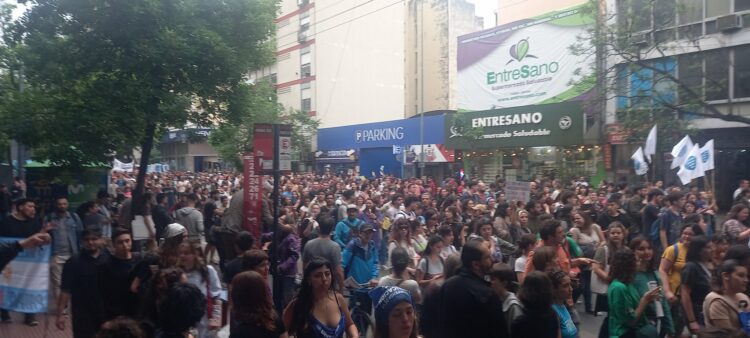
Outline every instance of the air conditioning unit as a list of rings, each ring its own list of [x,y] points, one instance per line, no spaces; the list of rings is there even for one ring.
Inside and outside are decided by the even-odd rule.
[[[307,40],[308,36],[308,30],[303,30],[305,31],[300,31],[298,34],[298,42],[301,43],[305,42]]]
[[[736,14],[731,14],[717,18],[717,29],[722,32],[731,32],[742,28],[741,16]]]
[[[639,47],[645,47],[650,45],[651,43],[651,35],[648,33],[643,33],[641,34],[636,34],[632,35],[631,40],[632,44]]]
[[[297,0],[298,7],[302,7],[308,4],[309,4],[309,0]]]

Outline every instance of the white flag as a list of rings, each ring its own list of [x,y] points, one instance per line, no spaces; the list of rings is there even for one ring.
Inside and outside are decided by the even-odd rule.
[[[704,171],[702,165],[700,149],[696,143],[687,154],[677,174],[680,179],[684,185],[688,184],[692,179],[698,178],[704,176]]]
[[[636,175],[642,175],[646,174],[648,170],[648,166],[645,162],[643,149],[642,147],[638,147],[637,151],[630,157],[633,161],[634,168]]]
[[[657,132],[657,127],[655,124],[650,131],[647,137],[645,145],[643,151],[644,156],[648,159],[649,162],[653,162],[651,156],[656,154]]]
[[[705,171],[714,170],[714,139],[707,141],[704,146],[700,148],[700,152],[703,169]]]
[[[693,143],[689,136],[685,136],[678,144],[674,146],[671,152],[673,159],[672,163],[670,168],[672,169],[680,167],[684,161],[693,146]]]

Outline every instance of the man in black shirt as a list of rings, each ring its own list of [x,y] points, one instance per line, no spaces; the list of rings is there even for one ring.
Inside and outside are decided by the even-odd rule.
[[[111,256],[107,257],[97,269],[98,298],[102,303],[102,308],[105,322],[118,316],[125,316],[134,317],[138,309],[138,297],[130,291],[131,285],[133,278],[133,270],[140,260],[140,255],[135,255],[131,252],[132,244],[131,232],[123,228],[113,230],[112,238],[113,252]]]
[[[98,267],[107,260],[109,254],[101,249],[103,245],[101,231],[97,228],[90,228],[82,231],[82,240],[80,253],[71,257],[64,265],[62,274],[61,291],[57,301],[57,317],[56,324],[59,330],[65,330],[65,322],[64,311],[66,306],[71,302],[73,331],[74,338],[90,338],[94,337],[100,325],[104,322],[100,307],[100,302],[96,279]]]
[[[618,193],[614,193],[609,197],[607,205],[607,210],[599,215],[596,223],[601,227],[603,231],[606,231],[611,223],[617,221],[623,224],[627,230],[631,230],[631,224],[630,219],[621,208],[621,200],[622,196]]]
[[[157,194],[156,199],[157,204],[151,210],[152,214],[152,218],[154,222],[156,234],[158,240],[164,238],[164,232],[168,225],[174,222],[172,218],[169,214],[167,207],[167,196],[165,193]]]
[[[649,235],[651,231],[651,226],[658,217],[662,204],[662,200],[664,196],[664,192],[659,189],[653,189],[647,194],[647,199],[648,203],[644,208],[641,217],[642,221],[642,233],[644,234]]]
[[[36,216],[35,203],[28,199],[23,198],[16,201],[15,208],[11,214],[0,221],[0,237],[26,238],[40,231],[42,227],[41,222]],[[25,314],[24,324],[31,326],[35,326],[39,323],[35,318],[35,314]],[[5,323],[12,322],[8,311],[3,308],[0,312],[0,320]]]
[[[242,263],[245,255],[248,250],[252,249],[254,243],[254,239],[250,233],[246,231],[241,231],[237,236],[234,242],[236,250],[241,253],[239,256],[232,260],[227,263],[223,275],[223,282],[230,286],[233,277],[243,271],[242,268]]]
[[[502,315],[502,302],[484,278],[492,266],[492,258],[489,248],[482,239],[472,239],[463,247],[461,255],[462,267],[458,275],[452,277],[445,282],[442,288],[441,313],[440,320],[443,324],[443,337],[470,337],[474,338],[509,337],[506,325]]]

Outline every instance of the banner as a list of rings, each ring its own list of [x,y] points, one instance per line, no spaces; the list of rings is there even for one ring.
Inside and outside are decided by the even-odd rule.
[[[505,189],[505,194],[506,200],[510,202],[517,201],[521,201],[525,203],[530,200],[530,182],[525,182],[516,181],[512,182],[506,182]]]
[[[677,174],[681,181],[683,185],[687,184],[693,179],[705,176],[704,175],[704,170],[703,170],[700,152],[700,148],[695,143],[685,157],[685,159],[681,165],[679,170]]]
[[[674,146],[671,152],[672,157],[673,155],[673,160],[671,164],[670,169],[674,169],[680,167],[683,163],[687,157],[688,153],[693,147],[693,143],[689,136],[686,136]]]
[[[252,234],[258,244],[259,243],[262,230],[262,196],[263,192],[262,185],[262,176],[256,174],[260,169],[252,154],[248,154],[243,157],[244,176],[243,183],[243,228]]]
[[[595,84],[592,59],[586,55],[573,55],[569,47],[580,42],[578,37],[595,23],[595,16],[582,13],[582,6],[578,6],[519,21],[458,37],[457,62],[458,110],[471,111],[578,100],[593,89]]]
[[[133,162],[128,163],[124,163],[116,159],[114,159],[112,167],[112,171],[131,172],[133,172],[134,164]]]
[[[650,131],[648,135],[643,151],[644,156],[646,157],[649,162],[653,162],[651,156],[656,155],[657,132],[657,127],[655,124]]]
[[[648,171],[648,167],[645,161],[644,156],[644,152],[642,147],[638,147],[637,151],[631,156],[633,163],[635,173],[640,176],[645,175]]]
[[[700,152],[703,169],[705,171],[714,170],[714,139],[710,139],[703,147],[700,148]]]
[[[49,261],[51,254],[51,245],[36,248],[24,249],[18,256],[7,265],[0,275],[0,308],[14,312],[27,313],[43,313],[48,311],[48,290],[50,278],[49,273]],[[0,243],[14,242],[22,239],[20,238],[0,237]]]
[[[580,102],[565,102],[560,103],[461,113],[453,114],[446,123],[445,132],[449,136],[445,144],[449,149],[466,149],[547,146],[559,146],[578,145],[583,143],[584,126],[583,113]]]
[[[454,162],[455,156],[455,151],[447,149],[443,144],[425,144],[424,149],[425,153],[424,158],[424,163],[437,163]],[[406,158],[406,163],[412,163],[420,161],[420,155],[422,150],[422,146],[418,145],[409,146]]]

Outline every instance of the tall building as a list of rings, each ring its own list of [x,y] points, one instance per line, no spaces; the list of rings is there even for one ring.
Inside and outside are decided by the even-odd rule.
[[[640,51],[640,58],[656,69],[660,69],[695,90],[700,100],[708,106],[692,106],[683,104],[696,98],[673,86],[665,86],[661,75],[640,67],[634,67],[615,55],[607,59],[607,67],[618,67],[621,71],[616,78],[616,92],[606,104],[606,121],[610,127],[620,125],[632,110],[648,109],[652,113],[673,114],[676,118],[688,121],[697,132],[692,139],[702,145],[712,138],[715,142],[715,187],[720,207],[726,209],[732,205],[732,194],[740,179],[748,178],[750,170],[750,128],[746,124],[702,116],[710,106],[726,114],[750,116],[750,0],[692,0],[688,1],[668,0],[656,2],[657,6],[651,6],[652,2],[616,0],[606,0],[606,9],[612,25],[630,24],[633,29],[629,42]],[[630,156],[640,144],[633,144],[610,137],[615,153],[615,168],[629,168]],[[657,177],[663,177],[666,184],[679,183],[674,170],[657,162]],[[668,109],[655,98],[683,107],[678,110]],[[646,93],[647,100],[640,99],[634,93]],[[626,176],[628,170],[618,171],[618,176]],[[665,161],[669,161],[669,156],[664,156]]]
[[[404,110],[407,118],[423,113],[456,109],[456,69],[457,37],[483,29],[483,19],[475,15],[475,6],[464,0],[408,0],[406,4],[404,56],[406,56],[404,73],[405,95]]]
[[[498,0],[498,8],[496,14],[496,25],[498,26],[517,21],[530,18],[539,15],[557,10],[582,4],[588,2],[588,0]]]
[[[276,84],[279,102],[288,108],[303,110],[319,118],[322,128],[403,118],[404,60],[404,6],[402,1],[384,0],[358,1],[323,0],[282,0],[276,22],[277,64],[262,71],[260,75],[267,76]]]

